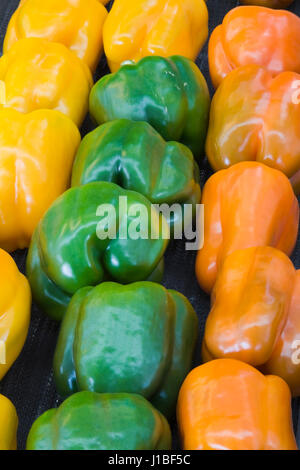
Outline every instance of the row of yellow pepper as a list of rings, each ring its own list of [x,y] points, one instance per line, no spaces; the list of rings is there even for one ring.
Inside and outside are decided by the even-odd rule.
[[[1,211],[4,219],[2,247],[9,251],[27,246],[37,222],[53,200],[67,188],[73,159],[80,141],[79,131],[72,121],[79,127],[87,111],[89,91],[92,85],[91,75],[101,55],[100,31],[103,27],[104,47],[112,72],[126,59],[138,60],[149,54],[168,56],[175,53],[195,59],[207,36],[207,9],[203,1],[165,2],[169,8],[150,2],[134,2],[130,9],[121,0],[117,0],[104,24],[107,12],[97,0],[79,2],[75,9],[69,1],[53,3],[52,18],[41,14],[41,5],[33,0],[22,0],[10,23],[5,40],[4,55],[0,61],[0,78],[5,85],[5,109],[1,110],[0,145],[8,149],[0,171],[5,205]],[[294,394],[298,396],[300,387],[296,365],[289,362],[290,345],[298,338],[297,311],[298,277],[288,258],[294,247],[298,230],[299,208],[288,179],[281,173],[258,163],[241,163],[213,176],[205,186],[203,200],[206,210],[204,249],[199,252],[196,269],[200,285],[208,292],[213,291],[213,305],[206,328],[203,350],[205,360],[221,357],[233,357],[281,376],[289,383]],[[209,52],[211,76],[216,87],[223,80],[213,100],[206,152],[214,169],[218,170],[243,160],[257,160],[283,171],[291,180],[297,192],[300,157],[297,147],[298,104],[292,84],[298,80],[298,75],[287,71],[300,72],[297,56],[300,45],[300,19],[287,12],[244,7],[231,11],[211,38]],[[178,415],[185,448],[215,448],[225,428],[228,432],[221,445],[230,448],[296,448],[291,428],[288,389],[281,379],[263,376],[247,365],[227,359],[209,364],[193,371],[184,384],[179,398]],[[2,377],[14,361],[23,346],[28,328],[31,298],[28,284],[8,255],[0,251],[0,282],[5,294],[0,300],[1,313],[0,334],[7,343],[7,364],[0,367]],[[260,394],[270,402],[261,411],[248,403],[251,399],[242,393],[234,406],[232,400],[239,387],[253,393],[253,401]],[[264,427],[268,433],[255,441],[235,441],[238,432],[248,427],[247,414],[252,420],[252,436]],[[10,447],[14,440],[15,414],[7,400],[3,399],[4,418],[11,422],[12,435],[6,434],[3,448]],[[207,394],[212,394],[214,413],[225,413],[224,421],[215,426],[211,408],[206,408]],[[257,44],[265,32],[272,30],[272,41],[256,54]],[[229,427],[232,409],[243,417],[232,434]],[[268,427],[265,419],[271,406],[279,410]],[[10,210],[23,188],[30,189],[17,199],[18,219]],[[286,136],[281,149],[271,134]],[[239,113],[242,98],[249,101],[249,107]],[[278,40],[280,30],[280,47],[274,59],[273,46]],[[23,161],[23,165],[15,175],[14,160]],[[52,186],[45,195],[41,188],[50,181]],[[211,429],[203,424],[206,420],[213,424]],[[236,38],[232,37],[231,27],[235,27]],[[217,383],[221,393],[212,388]],[[58,11],[63,22],[57,22]],[[183,17],[193,23],[184,24]],[[21,114],[39,110],[30,115]]]

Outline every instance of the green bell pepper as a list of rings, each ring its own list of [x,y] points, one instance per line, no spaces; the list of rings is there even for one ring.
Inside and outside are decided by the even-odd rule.
[[[45,214],[34,233],[27,260],[27,276],[31,285],[34,299],[47,314],[57,320],[61,320],[73,294],[82,287],[95,285],[108,280],[113,280],[124,284],[148,279],[160,281],[162,276],[163,256],[168,244],[168,225],[164,217],[156,211],[145,197],[135,192],[125,190],[112,183],[104,182],[96,182],[71,189],[58,198]],[[99,204],[103,209],[103,203],[115,209],[115,220],[108,216],[98,217]],[[148,217],[147,227],[137,212],[137,204],[145,210]],[[137,240],[127,236],[131,228],[136,226],[140,231]],[[127,198],[127,206],[120,203]],[[151,228],[153,229],[155,237],[151,237]],[[143,239],[148,231],[150,236]]]
[[[162,137],[146,122],[137,122],[121,119],[104,124],[85,136],[78,150],[73,169],[72,180],[72,187],[96,181],[107,181],[116,183],[126,189],[137,191],[145,196],[154,204],[161,204],[165,203],[171,206],[175,203],[182,205],[191,203],[194,209],[192,215],[196,213],[196,204],[200,203],[201,192],[199,184],[199,169],[190,150],[182,144],[175,142],[166,143]],[[182,211],[178,213],[171,213],[168,219],[172,229],[177,223],[180,230]]]
[[[102,393],[114,393],[118,392],[137,393],[150,400],[168,418],[175,410],[178,392],[183,381],[190,370],[197,334],[198,319],[194,310],[188,300],[178,292],[166,289],[161,285],[150,282],[138,282],[126,286],[110,282],[94,287],[87,287],[80,290],[74,295],[62,323],[54,358],[54,374],[57,391],[64,397],[81,390],[86,390]]]
[[[164,58],[156,56],[151,56],[141,59],[137,64],[127,62],[115,73],[106,75],[95,84],[90,94],[90,113],[98,124],[117,119],[124,118],[136,121],[145,121],[152,125],[166,141],[178,141],[189,147],[197,159],[204,154],[204,145],[207,131],[210,103],[209,91],[204,77],[196,65],[189,59],[179,56],[174,56],[170,58]]]
[[[26,446],[27,450],[169,450],[171,446],[171,435],[169,426],[163,415],[141,396],[123,393],[117,394],[99,394],[91,392],[80,392],[67,399],[59,408],[49,410],[40,416],[34,423],[29,433]]]

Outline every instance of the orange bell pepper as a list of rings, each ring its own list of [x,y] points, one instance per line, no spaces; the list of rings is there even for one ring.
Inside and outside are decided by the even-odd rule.
[[[196,263],[196,274],[200,285],[208,294],[212,289],[216,280],[217,274],[226,256],[239,249],[260,246],[272,246],[289,255],[293,250],[297,238],[299,219],[299,206],[288,178],[283,173],[257,162],[241,162],[225,170],[221,170],[210,177],[204,187],[202,201],[204,205],[204,246],[198,253]]]
[[[14,261],[8,253],[0,249],[0,381],[20,354],[26,339],[29,327],[31,306],[31,293],[28,281],[19,271]],[[1,416],[1,405],[0,408],[0,434],[2,425]]]
[[[282,171],[290,179],[296,193],[300,193],[300,140],[299,133],[300,111],[300,75],[293,72],[284,72],[273,78],[271,74],[262,68],[254,65],[250,65],[236,69],[227,76],[218,89],[213,99],[210,117],[210,121],[206,144],[206,152],[211,165],[216,171],[241,161],[250,161],[255,160]]]
[[[28,114],[23,114],[9,108],[1,108],[0,113],[0,247],[8,251],[12,251],[28,247],[34,230],[42,216],[55,199],[66,190],[70,183],[70,175],[74,158],[80,142],[80,134],[78,129],[72,121],[58,111],[50,110],[38,110]]]
[[[116,72],[124,61],[131,60],[137,62],[144,57],[151,55],[156,55],[164,57],[179,55],[195,60],[200,50],[208,37],[208,12],[205,0],[115,0],[104,26],[103,34],[105,51],[111,71]]]
[[[226,257],[217,277],[212,296],[212,307],[206,323],[202,355],[204,362],[216,358],[231,358],[238,359],[284,379],[289,384],[294,396],[300,395],[300,316],[300,270],[296,271],[290,259],[283,252],[271,247],[260,247],[238,250]]]
[[[258,6],[242,6],[233,9],[225,16],[223,23],[214,30],[210,38],[208,52],[210,73],[213,84],[216,89],[230,71],[240,66],[254,64],[262,66],[274,76],[284,71],[291,71],[300,72],[300,17],[286,10],[275,10]]]
[[[232,359],[219,359],[200,366],[190,372],[183,384],[179,394],[177,411],[178,421],[184,450],[298,450],[293,430],[291,411],[291,396],[288,386],[281,378],[271,375],[265,376],[248,364]]]
[[[292,4],[295,0],[240,0],[241,3],[245,5],[251,5],[262,6],[272,8],[283,8],[287,7]]]
[[[19,40],[27,37],[38,37],[63,44],[71,50],[88,65],[91,70],[95,70],[103,51],[103,44],[102,33],[104,22],[107,16],[107,11],[103,5],[109,1],[107,0],[22,0],[14,14],[12,16],[8,26],[3,46],[3,51],[5,55],[13,44]]]
[[[11,401],[2,395],[0,395],[0,450],[16,450],[17,446],[17,437],[18,419],[15,407],[14,406]]]
[[[93,82],[91,72],[85,63],[84,63],[63,45],[37,38],[28,38],[19,41],[12,46],[8,53],[0,57],[0,79],[3,83],[5,88],[5,94],[3,106],[15,109],[21,112],[26,113],[39,109],[55,109],[70,117],[80,127],[88,110],[89,95]]]

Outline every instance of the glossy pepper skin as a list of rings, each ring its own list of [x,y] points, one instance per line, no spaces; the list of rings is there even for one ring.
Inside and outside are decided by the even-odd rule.
[[[232,359],[219,359],[197,367],[187,377],[180,391],[177,410],[179,427],[182,439],[183,449],[188,450],[298,450],[293,430],[291,410],[291,396],[288,386],[281,378],[271,375],[265,376],[248,364]]]
[[[270,247],[259,247],[238,250],[226,257],[218,275],[212,296],[212,307],[206,323],[202,357],[206,361],[215,358],[231,358],[238,359],[284,379],[290,387],[294,396],[300,395],[300,366],[293,358],[297,344],[300,339],[299,303],[300,293],[300,271],[296,271],[290,259],[282,252]]]
[[[197,66],[190,60],[180,56],[175,56],[168,58],[152,56],[143,59],[136,64],[132,63],[123,65],[119,71],[105,76],[94,85],[90,97],[90,113],[99,125],[108,121],[123,118],[135,121],[146,121],[159,132],[165,140],[179,141],[191,149],[195,157],[201,157],[207,129],[210,99],[206,81]]]
[[[0,60],[0,80],[5,84],[5,102],[3,106],[14,109],[20,112],[28,113],[38,109],[54,109],[67,115],[77,126],[81,125],[88,110],[89,93],[93,83],[92,75],[88,67],[62,44],[50,42],[40,38],[29,38],[18,41]]]
[[[8,253],[0,249],[0,340],[4,345],[4,358],[0,362],[0,381],[19,355],[22,349],[26,339],[28,331],[30,319],[31,301],[31,293],[28,281],[19,271],[14,261]]]
[[[99,394],[91,392],[81,392],[73,395],[63,402],[59,408],[48,410],[35,421],[29,433],[26,446],[27,450],[167,450],[171,449],[171,434],[169,426],[163,415],[159,412],[145,399],[138,395],[122,393],[118,394]]]
[[[300,193],[300,142],[298,128],[300,117],[300,75],[293,72],[284,72],[273,78],[271,74],[262,68],[255,65],[248,65],[235,70],[226,77],[218,89],[212,101],[209,128],[206,143],[206,152],[211,165],[216,171],[242,161],[250,161],[255,160],[282,171],[290,180],[296,193]]]
[[[12,45],[23,38],[36,37],[43,38],[52,42],[62,43],[79,57],[94,72],[101,56],[103,50],[102,29],[107,16],[107,11],[103,5],[108,1],[92,0],[42,0],[21,0],[18,8],[12,16],[7,29],[3,47],[4,55],[8,52]]]
[[[166,290],[163,286],[150,282],[138,282],[126,286],[108,282],[95,287],[85,287],[76,293],[70,303],[62,323],[54,358],[54,373],[57,390],[64,397],[76,392],[86,390],[101,393],[111,393],[124,392],[140,394],[151,401],[167,417],[172,416],[175,409],[179,389],[190,368],[197,335],[198,320],[196,314],[188,300],[182,295],[175,291]]]
[[[4,396],[0,394],[0,424],[1,422],[0,431],[0,450],[16,450],[17,446],[17,438],[18,418],[16,410],[14,406],[10,400]]]
[[[160,279],[164,253],[167,247],[169,227],[163,216],[156,211],[145,197],[135,192],[125,190],[112,183],[104,182],[96,182],[71,189],[58,198],[45,215],[35,231],[27,259],[27,275],[31,285],[34,298],[44,311],[56,320],[61,320],[74,293],[82,287],[96,285],[107,280],[111,280],[125,284],[149,278],[153,280]],[[150,235],[152,229],[153,237],[135,239],[127,234],[136,225],[140,226],[141,234]],[[146,227],[140,220],[137,204],[143,206],[148,218]],[[107,204],[115,210],[115,214],[107,215]]]
[[[210,73],[213,84],[217,88],[228,73],[240,66],[255,64],[261,66],[274,76],[285,71],[292,71],[300,73],[300,17],[286,10],[275,10],[258,6],[240,6],[229,11],[222,22],[213,32],[210,38],[208,52]]]
[[[279,171],[256,162],[241,162],[225,170],[222,170],[210,177],[203,189],[202,203],[205,207],[204,218],[204,246],[198,253],[196,263],[196,274],[200,285],[206,292],[210,293],[215,283],[218,272],[226,256],[239,249],[262,246],[272,246],[290,255],[296,243],[299,221],[299,206],[291,185],[286,176]]]
[[[241,3],[245,5],[254,5],[259,6],[272,8],[276,8],[278,9],[287,7],[292,4],[295,0],[240,0]]]
[[[2,108],[0,112],[0,247],[8,251],[12,251],[28,247],[33,231],[46,210],[51,204],[69,185],[72,165],[80,140],[80,134],[74,123],[60,112],[52,110],[38,110],[28,114],[23,114],[8,108]]]
[[[137,62],[144,57],[152,55],[167,57],[174,55],[181,55],[194,61],[208,37],[208,10],[204,0],[160,0],[115,0],[105,23],[103,31],[104,49],[111,72],[116,72],[124,61],[131,60]]]
[[[196,204],[200,203],[201,193],[199,182],[199,169],[190,150],[182,144],[175,142],[166,142],[147,122],[136,122],[123,119],[106,123],[85,136],[78,150],[73,167],[72,180],[72,187],[96,181],[104,181],[113,182],[127,189],[136,191],[144,195],[154,204],[181,204],[193,204],[196,212]],[[181,225],[178,215],[171,215],[169,221],[172,227]]]

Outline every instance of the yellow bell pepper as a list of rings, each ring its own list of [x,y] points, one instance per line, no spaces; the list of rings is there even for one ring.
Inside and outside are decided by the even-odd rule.
[[[53,110],[38,110],[28,114],[23,114],[9,108],[1,108],[0,113],[0,247],[10,251],[28,247],[34,229],[46,210],[58,196],[66,190],[70,182],[70,175],[74,158],[80,142],[80,134],[78,129],[72,121],[61,113]]]
[[[8,253],[0,249],[0,381],[17,358],[21,351],[25,342],[27,336],[30,320],[31,298],[31,293],[28,281],[19,271],[14,261]]]
[[[194,61],[208,36],[208,10],[204,0],[147,0],[115,0],[104,26],[103,33],[104,48],[111,71],[116,72],[124,60],[132,60],[137,62],[145,56],[154,55],[165,57],[176,55],[182,55]]]
[[[55,109],[67,115],[80,127],[88,110],[89,93],[93,84],[91,72],[87,66],[62,44],[51,42],[37,38],[28,38],[18,41],[0,60],[0,79],[4,84],[4,101],[1,105],[15,109],[21,112],[26,113],[39,109]]]
[[[12,17],[9,23],[4,41],[3,50],[6,54],[13,44],[22,38],[31,37],[38,37],[61,43],[70,49],[94,71],[102,54],[103,48],[102,32],[104,22],[107,16],[107,11],[103,5],[107,3],[108,0],[22,0]]]
[[[2,395],[0,395],[0,450],[16,450],[17,446],[17,437],[18,419],[16,410],[14,406],[11,401]]]

